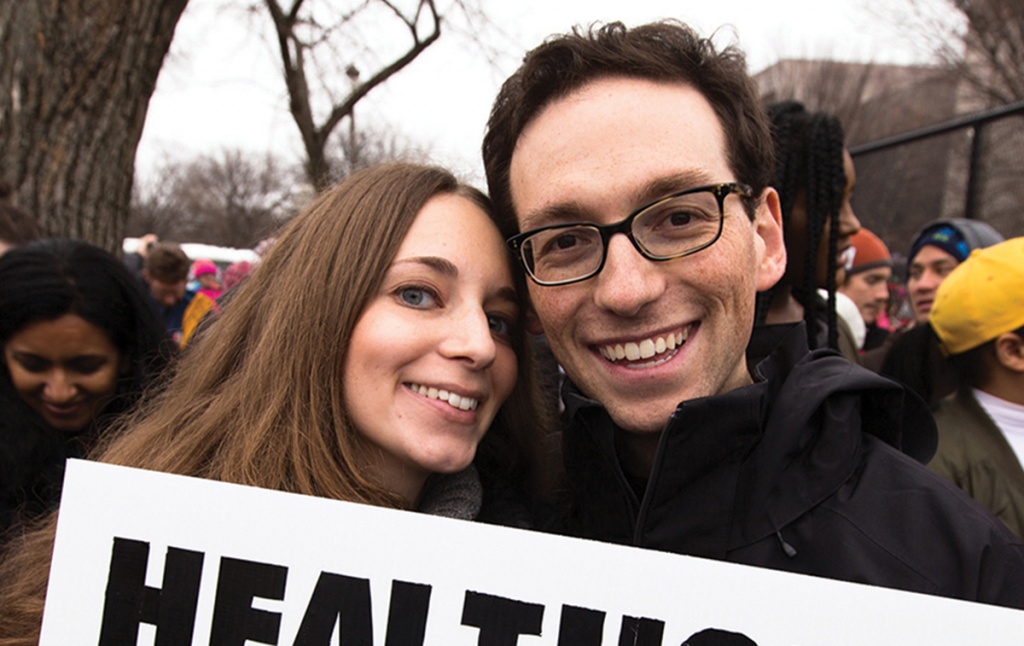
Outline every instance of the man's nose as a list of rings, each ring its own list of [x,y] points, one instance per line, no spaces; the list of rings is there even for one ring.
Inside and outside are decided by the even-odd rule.
[[[666,281],[661,263],[649,260],[640,254],[625,234],[614,234],[608,241],[607,255],[603,269],[595,278],[596,284],[594,296],[595,302],[598,306],[619,316],[630,317],[635,316],[647,305],[662,296],[666,287]]]

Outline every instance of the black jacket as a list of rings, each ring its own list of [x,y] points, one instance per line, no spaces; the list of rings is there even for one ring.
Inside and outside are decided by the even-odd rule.
[[[69,452],[62,433],[49,426],[14,394],[0,386],[0,544],[5,540],[7,530],[22,520],[27,520],[53,509],[59,502],[65,462]]]
[[[779,347],[755,372],[756,383],[718,396],[683,402],[675,411],[662,434],[652,471],[646,483],[631,481],[622,470],[615,449],[615,427],[603,408],[568,385],[565,394],[567,425],[563,437],[568,500],[565,532],[581,537],[875,585],[1024,608],[1024,545],[998,521],[964,494],[922,467],[935,448],[935,426],[924,403],[899,385],[855,365],[826,349],[808,353],[802,325],[794,326]]]

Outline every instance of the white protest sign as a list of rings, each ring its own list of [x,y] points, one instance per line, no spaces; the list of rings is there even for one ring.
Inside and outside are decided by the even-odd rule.
[[[542,646],[678,646],[703,629],[714,628],[742,634],[760,646],[846,644],[1018,644],[1024,641],[1024,612],[719,562],[158,473],[72,460],[67,469],[41,639],[43,646],[130,644],[248,646],[259,644],[370,646]]]

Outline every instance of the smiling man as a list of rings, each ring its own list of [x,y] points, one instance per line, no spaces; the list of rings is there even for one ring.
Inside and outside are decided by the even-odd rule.
[[[1024,607],[1024,546],[984,510],[940,482],[901,450],[925,460],[934,449],[936,431],[926,408],[896,384],[861,369],[828,350],[808,353],[802,324],[764,329],[778,348],[751,372],[745,356],[754,322],[755,294],[772,286],[784,273],[786,262],[778,195],[771,186],[773,146],[768,124],[739,50],[717,47],[677,22],[628,29],[617,23],[551,39],[528,54],[521,68],[505,83],[494,105],[482,149],[489,186],[499,214],[521,232],[508,241],[527,275],[536,332],[543,332],[565,373],[563,448],[567,505],[564,532],[583,537],[924,592]]]

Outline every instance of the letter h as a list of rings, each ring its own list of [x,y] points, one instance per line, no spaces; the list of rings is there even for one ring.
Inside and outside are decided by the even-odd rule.
[[[165,559],[162,588],[155,588],[144,585],[150,545],[145,542],[115,537],[106,589],[99,646],[118,646],[137,643],[139,626],[143,622],[156,626],[155,646],[187,646],[191,644],[195,621],[204,553],[169,547]]]

